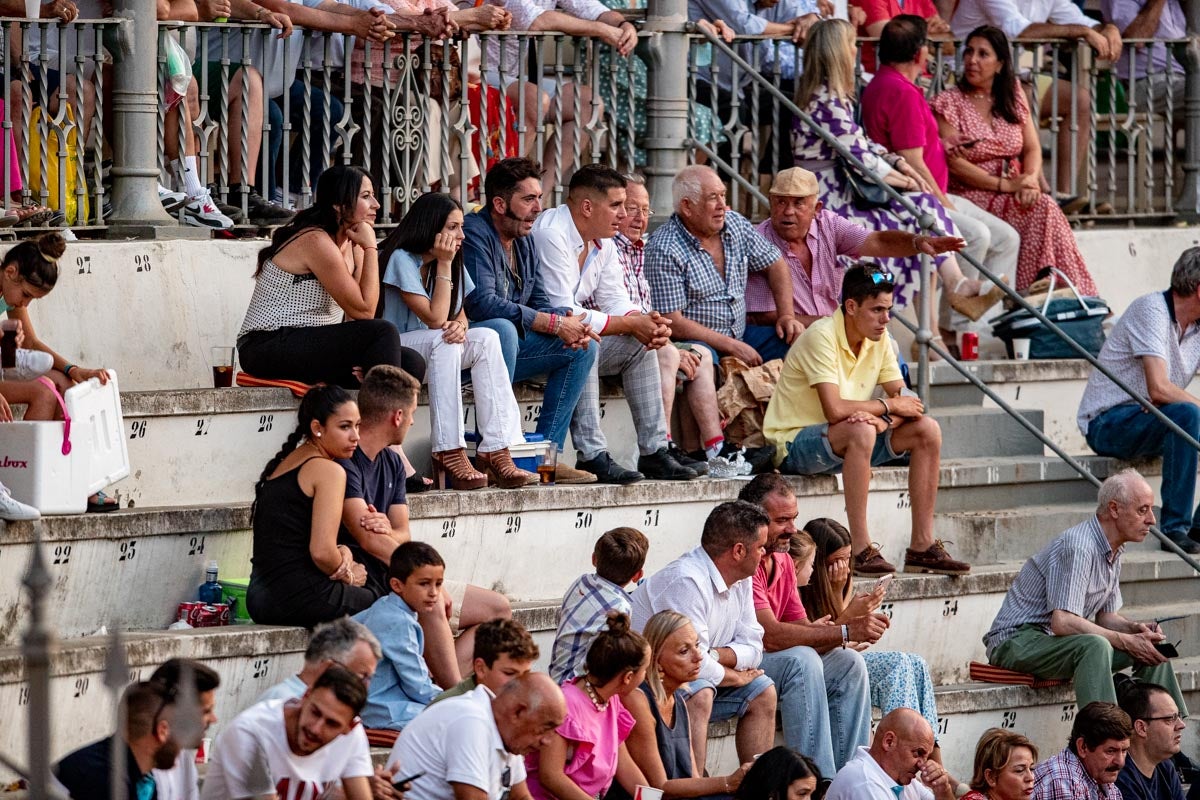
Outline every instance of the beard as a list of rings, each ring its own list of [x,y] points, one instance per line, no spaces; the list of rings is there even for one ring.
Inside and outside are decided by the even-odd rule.
[[[154,768],[162,770],[167,770],[174,767],[181,749],[180,745],[173,739],[168,739],[168,741],[161,745],[154,753],[152,757]]]

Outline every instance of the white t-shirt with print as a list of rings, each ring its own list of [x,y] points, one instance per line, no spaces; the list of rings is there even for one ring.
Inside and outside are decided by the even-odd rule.
[[[340,736],[308,756],[296,755],[289,747],[284,723],[283,700],[270,700],[251,707],[234,719],[215,741],[202,793],[203,800],[223,800],[275,794],[282,800],[317,800],[329,786],[346,778],[372,776],[374,772],[365,733],[360,723],[348,734]]]

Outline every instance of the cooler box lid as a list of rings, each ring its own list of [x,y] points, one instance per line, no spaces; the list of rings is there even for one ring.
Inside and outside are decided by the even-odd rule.
[[[88,462],[83,473],[87,479],[87,494],[92,494],[129,475],[130,470],[117,377],[110,369],[108,383],[103,385],[96,377],[70,388],[64,395],[64,401],[71,420],[70,437],[73,443],[86,441],[90,446],[79,449],[79,454],[87,456]]]

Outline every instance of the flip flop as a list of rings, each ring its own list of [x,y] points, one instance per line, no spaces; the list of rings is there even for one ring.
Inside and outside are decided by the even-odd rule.
[[[96,499],[89,498],[87,504],[87,513],[107,513],[115,511],[119,509],[119,502],[109,497],[102,491],[92,496]]]

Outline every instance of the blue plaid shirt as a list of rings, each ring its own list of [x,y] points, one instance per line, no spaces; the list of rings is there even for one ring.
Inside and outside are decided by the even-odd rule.
[[[780,251],[760,235],[745,217],[731,210],[726,212],[725,223],[720,235],[725,255],[725,276],[721,276],[708,252],[703,249],[699,240],[687,230],[676,213],[649,237],[645,248],[644,271],[651,288],[655,309],[664,314],[681,311],[684,317],[721,334],[740,340],[745,330],[745,294],[748,273],[762,271],[782,257]]]
[[[593,573],[583,575],[570,586],[564,596],[553,646],[549,673],[554,681],[561,684],[575,677],[586,673],[586,656],[594,637],[606,627],[607,615],[614,611],[631,615],[631,601],[623,588]]]

